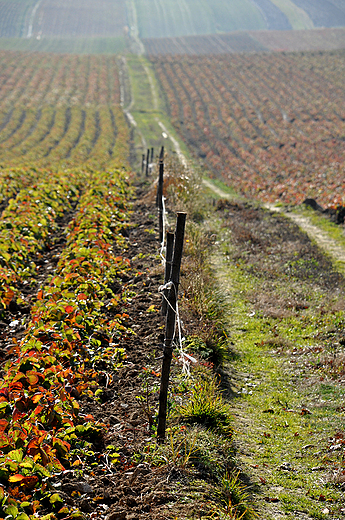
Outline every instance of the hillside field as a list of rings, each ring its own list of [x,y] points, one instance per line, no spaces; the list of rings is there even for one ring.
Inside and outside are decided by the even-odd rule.
[[[345,14],[345,0],[165,0],[0,0],[0,520],[345,520],[345,91],[345,32],[345,28],[332,26]],[[163,436],[159,434],[160,408],[168,365],[167,426]],[[166,297],[168,313],[161,311]],[[175,225],[186,219],[185,229]]]
[[[247,195],[267,202],[300,203],[307,197],[315,198],[323,205],[330,206],[344,203],[345,123],[343,81],[345,61],[345,55],[342,51],[330,53],[227,55],[204,57],[157,57],[152,60],[166,98],[166,106],[173,124],[196,157],[203,160],[204,167],[232,187]]]
[[[210,55],[232,53],[285,52],[323,50],[336,50],[345,48],[345,28],[336,29],[322,29],[287,31],[240,31],[224,34],[200,36],[188,36],[172,38],[149,38],[143,39],[147,55]]]
[[[74,0],[72,3],[66,0],[0,0],[0,38],[5,37],[37,38],[46,37],[70,37],[123,36],[126,24],[126,14],[124,2],[117,0],[99,0],[96,5],[92,0]]]
[[[38,54],[26,54],[2,51],[0,55],[1,68],[2,72],[0,90],[0,164],[6,166],[9,162],[11,166],[34,162],[36,166],[50,166],[54,168],[94,163],[99,166],[128,160],[128,146],[121,148],[128,138],[128,127],[120,106],[120,90],[116,56],[89,56]]]
[[[194,35],[227,33],[233,31],[270,30],[297,30],[324,27],[340,27],[345,25],[345,2],[341,0],[318,0],[314,2],[307,0],[290,0],[286,1],[276,0],[229,0],[225,1],[189,0],[168,1],[156,0],[133,0],[137,11],[139,34],[141,38],[177,37]]]

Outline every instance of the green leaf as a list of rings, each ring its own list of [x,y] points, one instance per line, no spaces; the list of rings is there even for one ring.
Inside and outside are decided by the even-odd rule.
[[[13,450],[8,453],[7,457],[12,460],[18,462],[22,462],[23,460],[23,450],[21,449],[16,449],[18,450]]]
[[[19,514],[16,518],[16,520],[30,520],[30,517],[25,513],[23,512]]]
[[[114,445],[109,445],[105,447],[107,448],[105,449],[110,450],[117,450],[118,448]]]
[[[9,471],[16,472],[18,469],[18,463],[10,460],[8,461],[6,461],[6,466],[11,470]],[[1,471],[4,468],[1,468],[0,473]]]
[[[16,506],[12,505],[9,505],[5,510],[6,515],[10,516],[10,515],[15,518],[18,514],[18,508]]]
[[[22,468],[28,469],[32,469],[34,466],[35,465],[33,461],[29,460],[24,460],[23,462],[19,464],[19,467]]]
[[[84,515],[80,512],[77,511],[77,512],[72,513],[71,515],[71,519],[76,520],[85,520],[85,519]]]
[[[50,499],[50,503],[53,504],[55,504],[57,502],[63,502],[63,499],[58,495],[60,494],[56,493],[52,495],[51,495]]]

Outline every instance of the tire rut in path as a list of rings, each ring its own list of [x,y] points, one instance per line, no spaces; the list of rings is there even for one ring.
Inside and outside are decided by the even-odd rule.
[[[291,219],[304,231],[306,232],[311,239],[315,240],[319,247],[329,254],[333,259],[341,263],[345,268],[345,249],[341,246],[334,240],[325,232],[313,224],[311,223],[310,219],[301,215],[298,215],[291,212],[285,213],[281,209],[268,204],[266,204],[265,207],[272,211],[278,212]]]
[[[270,211],[279,213],[287,218],[292,220],[313,240],[317,243],[319,247],[331,256],[335,261],[339,262],[345,266],[345,249],[334,240],[325,232],[310,222],[310,220],[306,217],[289,212],[284,212],[284,210],[271,204],[265,204],[266,209],[270,210]],[[212,191],[221,198],[228,199],[234,199],[234,196],[230,195],[214,185],[213,183],[205,179],[203,181],[204,186]]]

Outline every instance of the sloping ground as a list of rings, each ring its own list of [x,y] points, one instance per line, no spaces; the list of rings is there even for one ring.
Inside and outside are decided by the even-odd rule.
[[[120,161],[128,158],[128,147],[123,145],[129,138],[127,125],[120,105],[120,91],[116,56],[88,56],[37,54],[28,55],[23,53],[0,52],[0,62],[2,73],[0,85],[0,163],[2,167],[20,165],[24,162],[34,162],[36,166],[44,164],[54,167],[62,161],[67,165],[91,162],[104,165],[112,163],[121,157]]]
[[[340,27],[345,25],[345,4],[343,0],[290,0],[286,1],[278,0],[253,0],[253,2],[234,0],[208,2],[204,0],[183,0],[173,1],[133,0],[138,16],[139,35],[143,38],[172,37],[208,34],[216,34],[238,30],[242,31],[267,29],[272,30],[309,29],[315,27]]]
[[[345,48],[345,28],[336,28],[334,29],[323,29],[284,31],[260,31],[234,32],[225,34],[196,36],[190,36],[171,38],[166,37],[162,38],[144,38],[143,41],[147,54],[151,55],[168,54],[188,54],[192,55],[205,54],[215,54],[234,53],[241,52],[248,53],[267,51],[301,51],[324,50],[335,50]]]
[[[196,57],[184,56],[153,57],[152,61],[166,97],[167,108],[173,124],[198,161],[202,160],[202,167],[238,191],[250,198],[254,197],[265,202],[281,202],[289,204],[300,204],[306,197],[318,199],[319,203],[328,207],[343,204],[344,186],[344,115],[342,111],[344,51],[330,53],[263,54],[259,55],[240,54]]]
[[[308,14],[316,27],[338,27],[344,25],[345,21],[345,4],[344,0],[294,0],[294,3]]]
[[[28,51],[37,52],[69,53],[78,54],[114,54],[124,52],[127,46],[126,37],[111,37],[105,38],[99,37],[51,38],[44,37],[39,39],[35,38],[25,39],[27,38],[0,38],[0,50],[7,50]]]
[[[218,0],[211,2],[203,0],[160,0],[156,1],[148,0],[135,0],[135,6],[137,11],[139,34],[141,38],[154,37],[192,35],[222,32],[233,30],[251,30],[268,28],[263,14],[255,3],[248,0],[229,0],[225,2]]]
[[[268,29],[279,30],[285,30],[292,29],[291,23],[286,15],[273,3],[269,0],[254,0],[254,2],[259,8],[263,15],[265,19],[266,23]]]
[[[36,3],[36,0],[0,0],[0,37],[22,37],[26,36],[31,13]]]
[[[0,0],[0,37],[20,37],[27,38],[45,36],[51,37],[100,36],[122,36],[126,25],[126,18],[125,3],[119,0],[98,0],[96,4],[91,0],[76,0],[72,2],[65,0],[10,0]]]
[[[46,0],[40,4],[35,17],[33,25],[33,34],[51,36],[68,37],[77,36],[122,36],[126,25],[126,20],[125,3],[118,0],[98,0],[95,2],[92,0],[75,0],[71,2],[67,0],[60,0],[57,2],[53,0]]]

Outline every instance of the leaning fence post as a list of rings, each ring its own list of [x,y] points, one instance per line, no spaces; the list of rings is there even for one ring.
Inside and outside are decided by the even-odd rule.
[[[165,330],[165,334],[163,358],[159,402],[158,423],[157,432],[158,440],[162,442],[165,438],[168,388],[173,348],[173,342],[175,334],[176,314],[176,307],[183,247],[185,227],[186,217],[186,213],[178,213],[174,244],[173,256],[171,270],[170,280],[172,287],[169,291]]]
[[[167,232],[166,239],[167,240],[166,245],[165,266],[165,270],[164,285],[166,285],[170,279],[172,262],[173,251],[174,245],[174,237],[175,237],[174,233]],[[162,303],[161,312],[162,316],[166,316],[167,311],[167,307],[168,289],[163,289]]]

